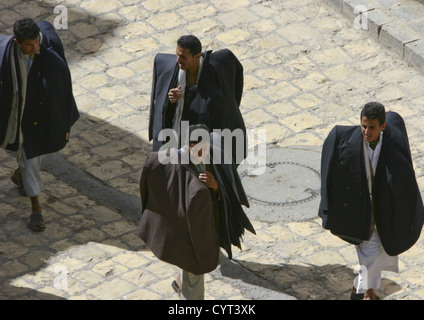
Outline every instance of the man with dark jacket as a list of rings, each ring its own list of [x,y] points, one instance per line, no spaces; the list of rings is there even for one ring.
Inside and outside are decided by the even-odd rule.
[[[240,247],[240,239],[245,229],[255,232],[247,217],[241,207],[242,203],[248,207],[248,202],[235,167],[231,164],[223,164],[220,159],[225,156],[221,151],[221,137],[212,134],[212,146],[208,128],[201,124],[189,126],[189,140],[183,148],[164,150],[150,153],[144,166],[140,181],[140,191],[142,203],[142,215],[137,233],[158,258],[181,268],[182,273],[172,285],[183,300],[204,299],[204,274],[214,270],[218,266],[220,246],[224,248],[231,260],[231,244]]]
[[[158,151],[165,142],[165,138],[161,136],[161,130],[166,129],[173,129],[179,138],[181,121],[188,121],[190,125],[202,123],[209,127],[211,131],[218,129],[222,130],[227,129],[242,139],[235,140],[233,144],[233,154],[234,162],[238,165],[246,156],[246,128],[239,108],[243,90],[243,66],[229,49],[225,49],[214,52],[210,51],[202,52],[202,45],[198,38],[192,35],[187,35],[179,38],[177,42],[176,55],[170,54],[158,54],[155,58],[154,63],[150,110],[149,139],[153,141],[153,151]],[[179,143],[176,147],[180,147],[184,139],[178,139]]]
[[[70,129],[79,116],[72,91],[71,75],[64,54],[63,45],[50,22],[42,21],[38,23],[29,18],[24,18],[14,22],[14,36],[0,36],[0,147],[9,150],[16,152],[19,168],[12,174],[12,181],[17,184],[21,193],[31,198],[32,212],[30,219],[30,228],[34,231],[43,231],[45,227],[38,195],[44,188],[41,176],[41,160],[43,155],[61,150],[69,140]]]
[[[398,255],[413,246],[420,236],[424,218],[424,210],[414,171],[407,133],[404,122],[400,115],[394,112],[386,112],[382,104],[375,102],[365,104],[360,117],[361,126],[335,126],[326,139],[322,151],[321,170],[322,178],[319,214],[323,222],[323,226],[342,239],[356,245],[360,268],[360,272],[354,284],[351,298],[376,299],[374,290],[379,288],[382,270],[398,272]]]

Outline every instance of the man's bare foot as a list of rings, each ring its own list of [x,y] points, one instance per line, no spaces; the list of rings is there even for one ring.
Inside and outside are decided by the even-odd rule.
[[[30,217],[30,222],[29,226],[32,231],[44,231],[45,227],[44,223],[44,219],[41,213],[42,213],[42,209],[40,203],[39,205],[38,196],[34,196],[36,197],[31,197],[32,213]]]
[[[363,300],[379,300],[379,299],[375,294],[373,289],[368,289],[364,294]]]

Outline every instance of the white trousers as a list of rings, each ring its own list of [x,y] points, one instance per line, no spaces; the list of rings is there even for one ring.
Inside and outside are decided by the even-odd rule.
[[[27,159],[24,150],[22,156],[23,163],[20,163],[19,167],[22,177],[22,179],[25,191],[27,197],[33,197],[37,196],[40,192],[44,190],[44,186],[41,175],[41,166],[42,156],[36,157],[31,159]]]
[[[354,285],[357,294],[364,293],[369,289],[379,289],[381,282],[381,275],[382,271],[386,271],[399,272],[398,261],[398,256],[389,256],[385,251],[381,243],[376,227],[375,230],[370,240],[362,242],[361,244],[356,246],[357,253],[360,266],[359,273],[355,280]]]

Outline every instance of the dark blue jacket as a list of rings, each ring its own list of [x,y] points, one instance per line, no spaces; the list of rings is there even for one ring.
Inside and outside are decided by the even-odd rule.
[[[25,109],[22,119],[22,129],[24,140],[24,149],[28,159],[61,150],[68,143],[71,127],[79,117],[79,115],[73,94],[71,76],[67,62],[64,55],[64,50],[61,41],[50,22],[42,21],[38,23],[42,36],[42,41],[40,45],[40,54],[35,57],[28,75]],[[11,108],[11,104],[13,96],[13,89],[11,67],[11,59],[17,59],[17,56],[12,57],[9,50],[14,43],[14,36],[0,36],[0,144],[4,141]],[[19,145],[18,139],[13,143],[9,144],[6,149],[16,151]]]

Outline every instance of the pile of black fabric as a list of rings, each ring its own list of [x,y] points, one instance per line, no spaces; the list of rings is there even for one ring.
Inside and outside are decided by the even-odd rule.
[[[232,162],[232,155],[226,151],[223,137],[215,133],[211,133],[211,165],[215,179],[218,181],[221,198],[219,202],[219,215],[217,229],[220,245],[227,253],[229,259],[232,259],[232,255],[231,244],[241,249],[241,243],[245,230],[247,230],[256,235],[255,230],[243,209],[242,204],[249,209],[250,206],[239,176],[236,165]]]

